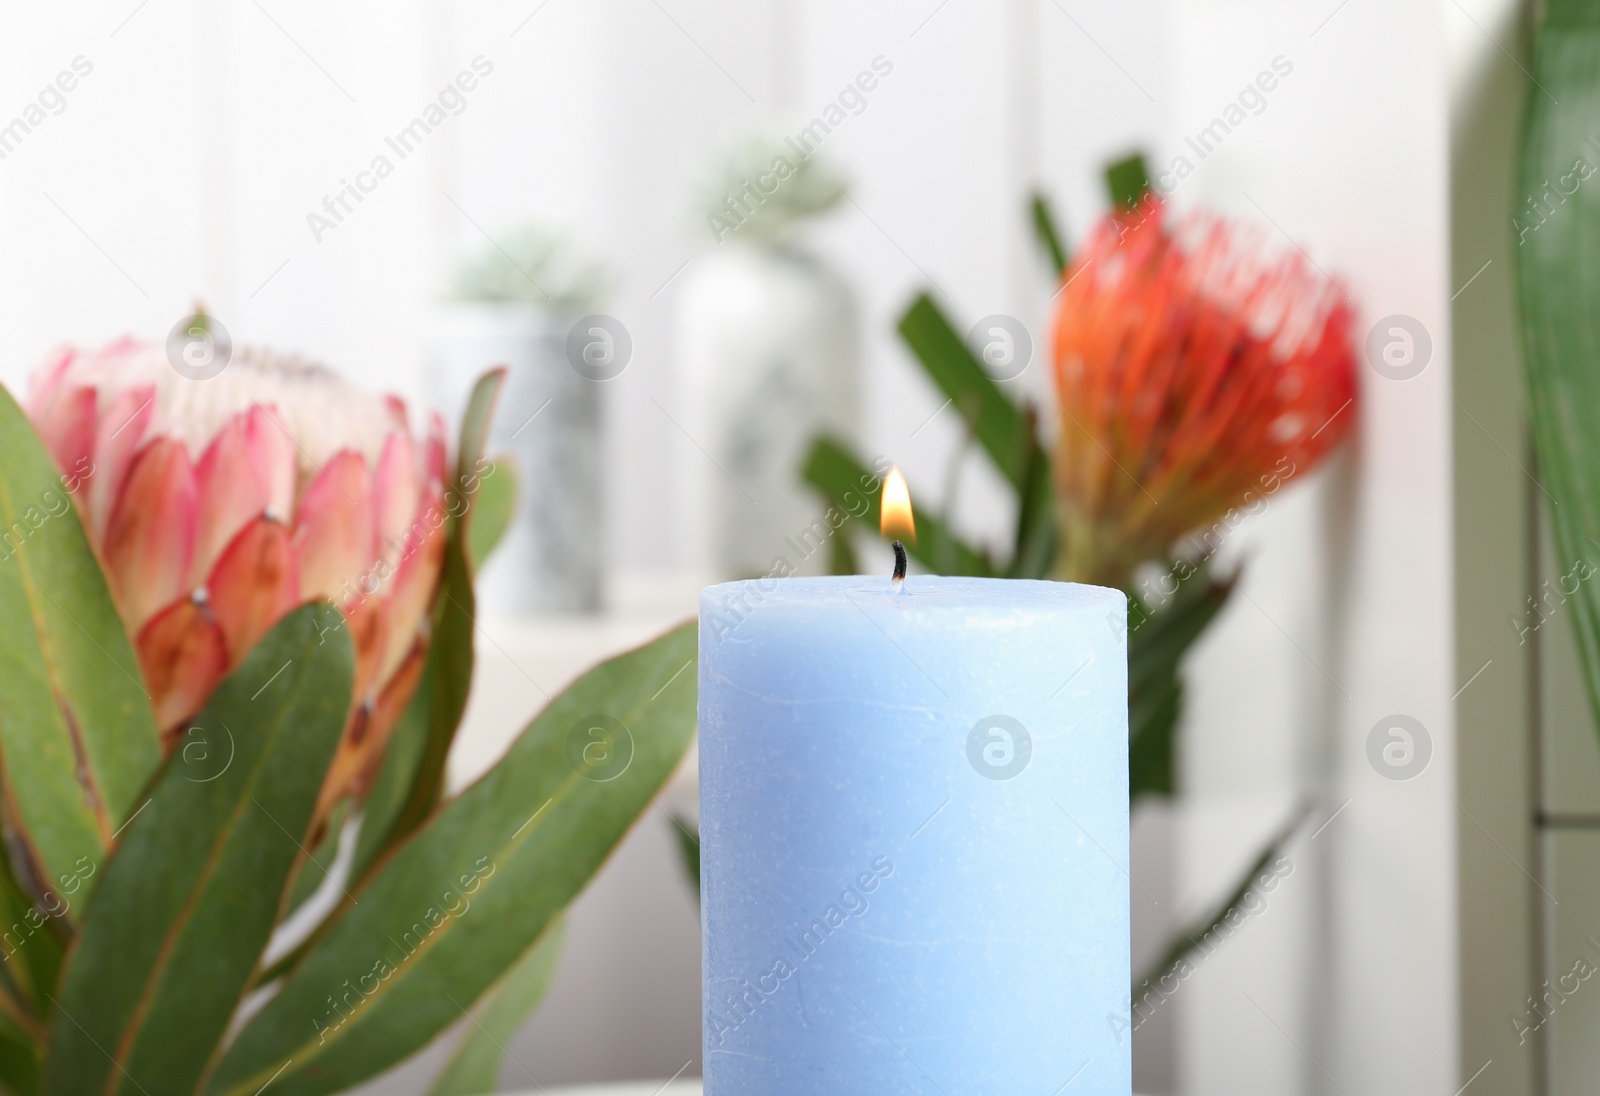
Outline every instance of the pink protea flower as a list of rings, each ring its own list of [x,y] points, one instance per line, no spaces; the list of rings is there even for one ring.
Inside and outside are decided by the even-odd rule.
[[[1239,226],[1202,214],[1169,226],[1162,201],[1151,196],[1138,206],[1109,216],[1097,226],[1065,274],[1054,331],[1054,382],[1062,417],[1054,464],[1063,530],[1062,578],[1124,586],[1135,565],[1164,556],[1183,538],[1314,468],[1345,437],[1355,420],[1356,364],[1350,336],[1354,310],[1343,292],[1295,251],[1273,255]]]
[[[161,347],[123,338],[91,353],[67,347],[55,353],[34,377],[27,412],[59,467],[78,470],[77,504],[140,662],[157,720],[169,750],[218,683],[286,611],[312,598],[332,599],[344,615],[357,659],[352,710],[323,792],[322,807],[363,788],[420,675],[426,650],[424,623],[438,583],[445,541],[442,506],[445,451],[443,425],[435,414],[426,441],[410,433],[404,403],[354,389],[321,367],[246,351],[213,380],[188,380],[174,371]]]

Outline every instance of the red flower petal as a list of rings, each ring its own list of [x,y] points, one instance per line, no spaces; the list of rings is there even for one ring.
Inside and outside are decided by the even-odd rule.
[[[1134,564],[1168,553],[1178,541],[1316,465],[1344,436],[1355,416],[1341,413],[1355,396],[1355,364],[1349,338],[1352,310],[1342,292],[1299,255],[1270,259],[1248,235],[1219,220],[1198,217],[1170,230],[1162,204],[1153,198],[1136,210],[1108,219],[1095,230],[1066,275],[1055,330],[1055,383],[1063,420],[1054,460],[1066,536],[1067,577],[1119,583]]]

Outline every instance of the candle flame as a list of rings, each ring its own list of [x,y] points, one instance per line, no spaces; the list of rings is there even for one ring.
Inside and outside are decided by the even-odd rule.
[[[911,502],[906,481],[897,466],[892,466],[884,482],[881,500],[880,532],[884,537],[901,537],[914,543],[916,536]]]

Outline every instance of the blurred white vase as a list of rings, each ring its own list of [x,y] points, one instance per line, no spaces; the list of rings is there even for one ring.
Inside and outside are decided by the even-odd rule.
[[[516,303],[464,302],[445,306],[435,322],[428,371],[429,397],[455,431],[475,380],[492,365],[507,365],[509,377],[493,422],[487,451],[491,456],[508,453],[514,458],[519,486],[515,511],[504,538],[479,577],[478,602],[491,615],[595,612],[601,601],[601,470],[599,382],[581,374],[568,363],[566,345],[572,317]]]
[[[825,430],[850,442],[857,433],[859,413],[858,320],[853,295],[842,279],[815,257],[781,244],[730,242],[692,262],[677,300],[675,360],[683,378],[683,427],[702,453],[686,449],[687,469],[683,482],[691,561],[729,577],[768,573],[779,555],[801,573],[825,573],[828,549],[806,534],[826,508],[815,491],[800,483],[800,469],[814,435]]]

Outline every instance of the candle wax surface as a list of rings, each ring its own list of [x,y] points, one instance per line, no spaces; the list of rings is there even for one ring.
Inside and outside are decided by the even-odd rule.
[[[837,1096],[860,1094],[1128,1096],[1130,1088],[1126,597],[1119,591],[1061,582],[912,576],[898,592],[885,577],[762,579],[711,586],[701,595],[699,671],[705,1071],[707,1096]]]

